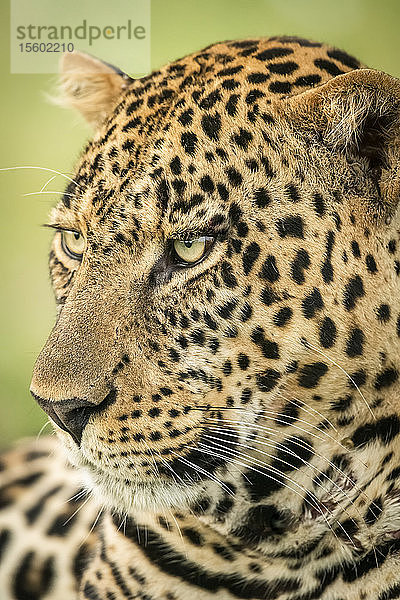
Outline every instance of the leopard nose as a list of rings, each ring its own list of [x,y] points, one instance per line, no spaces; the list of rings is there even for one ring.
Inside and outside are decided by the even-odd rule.
[[[100,404],[95,404],[83,399],[75,398],[58,401],[53,401],[41,398],[31,390],[31,393],[39,405],[56,424],[63,430],[69,434],[79,447],[81,441],[83,432],[91,416],[102,411],[108,406],[114,403],[116,398],[116,391],[114,387]]]

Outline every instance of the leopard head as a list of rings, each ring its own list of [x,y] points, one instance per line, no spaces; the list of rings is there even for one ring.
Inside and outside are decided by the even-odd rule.
[[[296,40],[260,40],[217,44],[135,81],[91,57],[76,53],[64,57],[62,83],[66,101],[79,109],[96,130],[93,138],[84,151],[60,203],[53,209],[50,225],[56,229],[50,253],[50,269],[58,310],[57,321],[35,365],[31,391],[52,421],[73,462],[86,474],[88,484],[106,504],[122,511],[194,504],[206,495],[217,497],[217,490],[255,502],[279,493],[283,504],[296,514],[313,495],[322,503],[324,494],[315,482],[316,473],[326,472],[330,464],[341,465],[361,486],[369,474],[358,465],[371,463],[371,443],[377,465],[400,429],[397,397],[400,347],[398,221],[396,214],[399,191],[399,82],[386,74],[362,68],[353,58],[323,45],[306,46]]]

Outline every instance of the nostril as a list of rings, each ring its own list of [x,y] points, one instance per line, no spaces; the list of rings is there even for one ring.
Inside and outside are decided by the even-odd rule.
[[[38,395],[31,391],[33,396],[39,405],[58,426],[70,434],[79,447],[81,441],[83,432],[91,416],[102,411],[116,401],[116,391],[113,387],[101,403],[95,404],[86,400],[78,398],[74,398],[58,401],[53,401],[39,397]]]
[[[93,404],[87,401],[75,398],[56,402],[41,398],[35,395],[35,398],[39,405],[60,428],[69,433],[76,443],[80,445],[83,431],[92,413],[97,407]]]

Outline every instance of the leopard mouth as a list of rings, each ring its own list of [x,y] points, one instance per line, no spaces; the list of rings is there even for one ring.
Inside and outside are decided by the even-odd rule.
[[[158,466],[154,465],[146,470],[141,470],[138,462],[138,468],[131,469],[127,473],[126,464],[120,458],[119,469],[112,468],[106,456],[102,460],[96,461],[90,443],[85,439],[79,448],[68,433],[59,429],[58,434],[61,438],[69,461],[77,468],[81,475],[82,483],[85,489],[97,499],[101,505],[115,511],[130,514],[138,511],[153,511],[163,509],[183,509],[195,503],[204,491],[206,483],[214,478],[214,472],[222,462],[208,453],[203,454],[201,448],[204,444],[199,443],[190,451],[190,444],[185,454],[180,455],[176,460],[169,463],[164,459]],[[204,461],[207,461],[207,471],[204,467]],[[153,464],[150,458],[148,467]]]

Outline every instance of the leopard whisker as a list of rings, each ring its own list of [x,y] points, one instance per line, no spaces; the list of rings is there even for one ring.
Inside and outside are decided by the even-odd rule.
[[[348,372],[336,362],[328,356],[323,352],[308,342],[308,341],[304,340],[304,345],[312,349],[317,353],[321,355],[338,368],[342,371],[358,392],[365,404],[374,420],[377,420],[371,408],[362,392],[357,384]]]
[[[269,411],[259,410],[259,414],[266,418],[270,418],[284,425],[288,425],[295,429],[322,441],[325,441],[321,436],[311,431],[308,431],[298,425],[293,423],[288,420],[280,418],[280,417],[285,416],[281,413],[273,411]],[[341,447],[344,451],[348,452],[348,449],[332,436],[325,431],[318,429],[318,427],[305,421],[302,419],[297,419],[300,421],[308,425]],[[227,419],[223,419],[227,423],[241,423],[247,426],[255,426],[255,424],[247,423],[240,421],[233,420]],[[269,430],[271,428],[257,424],[257,428]],[[279,417],[278,420],[274,417]],[[237,410],[241,410],[240,408]]]
[[[274,477],[246,464],[236,461],[237,464],[243,467],[249,468],[254,471],[267,477],[278,483],[282,483],[282,485],[299,496],[303,500],[304,500],[303,496],[296,490],[292,488],[285,483]],[[221,450],[228,455],[229,460],[235,459],[238,456],[242,456],[249,461],[253,461],[253,457],[243,453],[236,453],[231,450],[221,446]],[[209,446],[199,443],[198,447],[189,447],[190,449],[200,451],[199,448],[201,448],[201,452],[224,459],[228,458],[224,455],[212,453]],[[266,468],[269,471],[278,475],[283,475],[278,469],[275,469],[269,465],[266,465],[256,458],[254,460],[261,466]],[[285,477],[288,481],[306,493],[308,491],[289,477]],[[322,515],[322,511],[320,508],[319,510]],[[215,448],[216,452],[219,448]],[[318,507],[313,505],[315,509]]]
[[[145,445],[147,448],[150,454],[152,461],[153,462],[156,476],[160,477],[160,474],[158,466],[151,449],[145,440],[142,440]]]
[[[44,191],[49,184],[55,179],[56,179],[57,175],[53,175],[42,187],[40,191],[40,192]]]
[[[77,500],[85,496],[85,495],[91,493],[86,489],[80,489],[76,494],[69,498],[65,501],[67,503],[72,501]]]
[[[178,522],[176,518],[173,514],[172,510],[168,509],[170,510],[168,511],[172,518],[177,528],[181,541],[183,549],[186,555],[186,557],[188,556],[186,548],[186,546],[182,532]]]
[[[91,498],[91,495],[89,495],[87,499],[75,510],[63,524],[63,526],[67,525],[70,520],[78,514],[78,513],[87,503]]]
[[[308,422],[303,419],[296,420],[304,423],[315,429],[320,433],[339,446],[343,450],[347,453],[348,449],[339,441],[325,430],[319,428],[319,427]],[[290,422],[290,420],[283,420],[280,418],[279,423],[290,426],[323,441],[321,437],[315,434],[310,431],[305,430],[295,424]],[[279,417],[285,416],[278,412],[261,410],[259,414],[263,414],[268,412]],[[358,462],[365,468],[367,468],[367,466],[359,457],[355,457]],[[288,398],[284,398],[288,400]]]
[[[38,166],[12,166],[14,167],[10,167],[0,168],[0,171],[7,171],[27,169],[40,170],[50,172],[63,177],[72,183],[79,188],[82,189],[76,181],[62,172],[49,168],[42,167]]]
[[[326,523],[329,530],[331,531],[338,541],[339,540],[327,518],[318,504],[318,501],[314,494],[296,482],[291,478],[284,475],[278,470],[266,465],[255,459],[262,467],[266,467],[268,471],[276,472],[277,475],[281,476],[300,489],[308,495],[314,496],[316,502],[315,506],[309,502],[308,498],[303,497],[301,494],[289,486],[284,481],[282,485],[286,488],[297,494],[301,498],[303,502],[306,502],[315,508],[319,512]],[[269,475],[249,465],[241,463],[235,458],[237,454],[230,453],[224,448],[220,449],[227,454],[229,459],[230,460],[259,473],[266,476],[279,483],[282,482]],[[331,510],[327,507],[326,511],[343,531],[345,535],[354,548],[356,547],[349,535],[340,522],[336,520]],[[244,460],[253,461],[253,458],[243,453],[239,453],[239,456]],[[205,446],[203,452],[210,453],[209,448]],[[215,456],[222,458],[227,458],[216,453]]]
[[[41,428],[38,433],[36,437],[36,441],[37,443],[41,435],[47,426],[52,424],[51,423],[49,419],[48,419]]]
[[[315,453],[315,455],[321,459],[326,460],[329,465],[334,469],[348,481],[349,481],[356,490],[363,494],[368,501],[377,509],[379,515],[380,509],[365,491],[361,488],[341,469],[331,461],[327,458],[321,454]],[[245,423],[240,421],[235,421],[232,423],[236,423],[236,427],[241,428],[239,427],[245,428],[260,429],[264,430],[269,434],[274,436],[278,436],[278,433],[272,428],[265,426],[261,426],[258,424]],[[222,425],[223,421],[209,417],[208,419]],[[320,439],[319,436],[316,436],[309,431],[309,434]],[[366,465],[360,460],[359,461],[366,469]],[[228,420],[228,424],[233,422]],[[224,435],[228,435],[228,433],[224,432]],[[296,444],[300,446],[300,443]]]
[[[310,431],[305,430],[289,420],[281,419],[286,416],[281,413],[272,411],[267,411],[272,415],[279,417],[278,423],[284,424],[309,435],[322,441],[324,441],[322,437]],[[323,435],[340,447],[343,451],[348,452],[348,449],[339,441],[324,430],[320,429],[316,426],[301,419],[297,420],[305,423]],[[207,406],[207,408],[196,407],[191,410],[201,410],[206,413],[209,409],[216,410],[231,410],[240,411],[243,413],[248,412],[254,417],[256,415],[243,407],[213,407]],[[365,468],[368,466],[357,456],[352,457]],[[240,421],[235,421],[235,422],[250,426],[253,424]],[[264,416],[265,411],[261,409],[256,411]],[[263,426],[257,424],[257,427],[262,428]],[[231,422],[227,419],[224,419],[225,422]],[[266,416],[265,418],[271,418],[273,417]],[[271,428],[266,427],[269,431]],[[220,420],[216,419],[214,420],[218,421]]]
[[[316,504],[311,503],[308,497],[304,497],[296,490],[292,488],[285,482],[283,482],[283,486],[299,496],[302,500],[318,511],[326,523],[328,530],[330,530],[338,541],[342,544],[339,539],[328,520],[326,516],[321,509],[315,496]],[[228,454],[228,459],[232,462],[263,475],[281,484],[282,482],[278,480],[269,473],[268,474],[248,464],[240,462],[236,457],[237,455],[232,453],[223,448],[222,451]],[[226,459],[227,457],[217,453],[213,453],[209,448],[205,447],[204,452],[217,457]],[[287,480],[295,485],[310,495],[308,491],[299,484],[293,481],[290,477],[286,477]],[[249,461],[254,460],[246,454],[241,453],[242,459]],[[332,513],[327,507],[327,511],[333,519],[334,517]],[[350,543],[354,546],[353,541],[349,538]],[[349,537],[346,531],[344,530],[345,535]],[[282,474],[276,469],[278,475]],[[267,468],[270,472],[271,469]],[[338,525],[342,526],[339,522]],[[312,492],[310,496],[313,496]]]
[[[313,450],[315,456],[320,459],[325,460],[331,468],[335,470],[338,474],[344,477],[347,481],[351,483],[352,487],[357,491],[363,494],[367,500],[379,510],[379,508],[372,500],[364,490],[358,486],[354,480],[347,474],[325,456],[316,452]],[[268,433],[273,436],[277,437],[278,433],[272,428],[265,428],[270,431]],[[257,433],[257,441],[260,440],[263,444],[265,439],[269,440],[269,437],[261,437]],[[293,444],[302,447],[300,443],[301,442],[293,441]],[[223,431],[224,436],[229,436],[229,433]],[[238,423],[237,427],[240,429],[243,424]],[[254,428],[258,428],[255,424]],[[321,470],[318,472],[323,473]],[[329,479],[325,474],[325,476]]]
[[[178,455],[178,454],[172,451],[170,452],[176,456],[179,461],[194,469],[194,471],[198,470],[204,475],[209,478],[216,483],[229,495],[234,496],[232,492],[220,479],[198,465],[193,463],[187,459]]]
[[[286,452],[295,458],[299,458],[305,466],[308,466],[320,475],[322,475],[348,500],[350,505],[353,506],[361,519],[363,516],[354,502],[346,492],[333,480],[320,469],[308,461],[302,458],[294,452],[286,448]],[[267,452],[260,450],[242,442],[237,442],[237,445],[259,453],[268,457],[279,461],[286,465],[291,466],[288,462]],[[317,481],[316,483],[324,492],[328,494],[329,490],[323,486],[321,482]],[[275,448],[275,444],[264,442],[263,440],[262,444],[273,449]],[[214,438],[211,436],[205,436],[209,440],[219,439],[222,443],[224,440],[219,438]],[[222,430],[223,436],[234,437],[234,434],[226,433]],[[344,511],[354,523],[354,520],[345,508]],[[306,446],[299,443],[297,445],[301,448]],[[227,444],[235,444],[233,443],[225,440]],[[315,456],[319,456],[316,453]]]
[[[331,421],[325,416],[302,400],[301,401],[294,397],[290,399],[283,394],[281,390],[278,390],[277,393],[280,396],[285,400],[302,410],[311,416],[313,416],[310,410],[311,410],[320,417],[324,420],[338,433],[337,429]],[[303,407],[308,407],[306,408]]]
[[[79,543],[79,547],[81,547],[86,541],[94,530],[104,510],[104,507],[101,507],[98,512],[94,521],[89,531],[82,541]]]
[[[158,451],[158,456],[163,464],[170,470],[173,476],[175,482],[176,481],[176,477],[184,486],[185,484],[185,483],[183,479],[178,475],[171,465],[169,465],[167,461],[163,458],[159,452]]]
[[[72,194],[67,193],[60,191],[34,191],[36,192],[24,193],[23,196],[24,197],[36,195],[43,195],[48,194],[50,195],[59,194],[63,196],[66,196],[74,198],[76,197]]]

